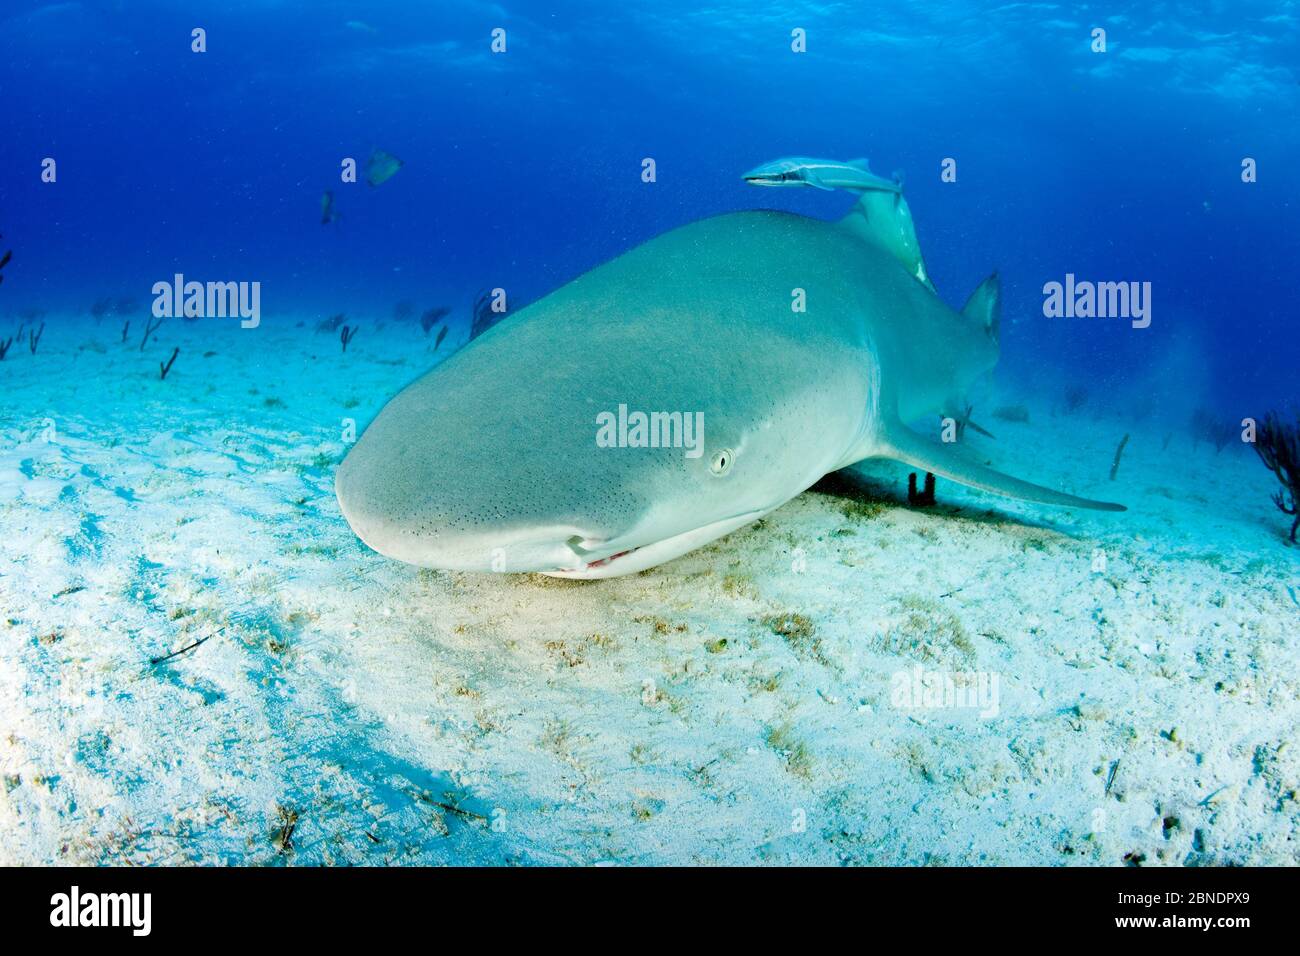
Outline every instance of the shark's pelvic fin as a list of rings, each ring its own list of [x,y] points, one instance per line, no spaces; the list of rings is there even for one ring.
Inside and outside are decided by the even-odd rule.
[[[901,193],[892,191],[870,190],[862,193],[861,197],[850,213],[841,220],[842,225],[859,237],[884,249],[901,262],[908,272],[932,292],[936,292],[923,263],[909,207]]]
[[[900,422],[895,422],[882,437],[882,443],[874,456],[892,458],[969,486],[1011,497],[1059,506],[1117,512],[1128,510],[1123,505],[1078,497],[1018,479],[962,458],[949,448],[921,437]]]
[[[996,270],[982,282],[971,294],[962,310],[962,314],[976,323],[978,327],[983,328],[994,342],[998,341],[1000,321],[1000,281]]]

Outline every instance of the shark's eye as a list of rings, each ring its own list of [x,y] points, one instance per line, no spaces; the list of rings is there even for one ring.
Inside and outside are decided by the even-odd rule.
[[[735,456],[733,451],[728,448],[724,448],[715,453],[710,463],[710,470],[713,475],[718,476],[724,475],[730,470]]]

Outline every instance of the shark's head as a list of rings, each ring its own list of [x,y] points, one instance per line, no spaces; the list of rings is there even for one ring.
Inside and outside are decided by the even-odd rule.
[[[638,348],[634,325],[610,324],[608,339],[590,331],[581,344],[566,340],[559,315],[488,334],[397,395],[371,423],[337,470],[336,491],[343,514],[362,541],[383,555],[424,567],[487,572],[533,572],[583,578],[619,576],[657,565],[750,523],[803,489],[827,470],[826,429],[852,430],[853,408],[806,406],[832,396],[831,390],[781,392],[788,358],[773,351],[698,376],[692,369],[701,367],[686,340],[662,353]]]
[[[368,428],[337,470],[336,489],[343,515],[364,543],[386,556],[425,567],[474,571],[535,572],[578,578],[608,577],[639,571],[675,557],[753,521],[775,507],[809,479],[791,472],[788,445],[801,439],[783,427],[748,427],[714,411],[677,410],[666,418],[641,416],[642,409],[601,408],[587,402],[560,402],[557,410],[537,401],[530,409],[514,402],[448,411],[436,378],[398,395]],[[655,429],[660,447],[643,447],[646,428]],[[421,420],[449,426],[420,429]],[[680,447],[671,447],[678,434],[684,437]]]

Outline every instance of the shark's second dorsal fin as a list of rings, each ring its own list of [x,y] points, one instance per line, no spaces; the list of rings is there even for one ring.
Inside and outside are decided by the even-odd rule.
[[[1019,499],[1066,507],[1118,512],[1127,510],[1122,505],[1079,497],[1021,480],[960,457],[951,448],[924,438],[895,420],[884,432],[881,443],[873,457],[893,458],[968,486]]]
[[[933,292],[936,291],[924,266],[909,207],[900,192],[868,190],[861,197],[850,213],[841,220],[842,225],[861,238],[884,249],[901,262],[911,275]]]
[[[968,299],[962,310],[962,315],[971,320],[989,336],[994,342],[998,342],[1000,321],[1000,281],[996,270],[978,286]]]

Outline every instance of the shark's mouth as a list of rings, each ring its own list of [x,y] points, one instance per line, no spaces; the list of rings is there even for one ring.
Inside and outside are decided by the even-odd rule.
[[[640,548],[634,548],[622,551],[605,558],[586,564],[586,568],[590,569],[593,568],[607,567],[619,559],[632,554],[640,550]]]
[[[577,559],[577,565],[570,567],[559,568],[541,573],[557,576],[568,577],[608,576],[608,570],[615,563],[640,551],[645,547],[654,547],[654,544],[623,549],[611,554],[593,560],[589,556],[600,552],[605,542],[594,541],[574,535],[566,543]]]

